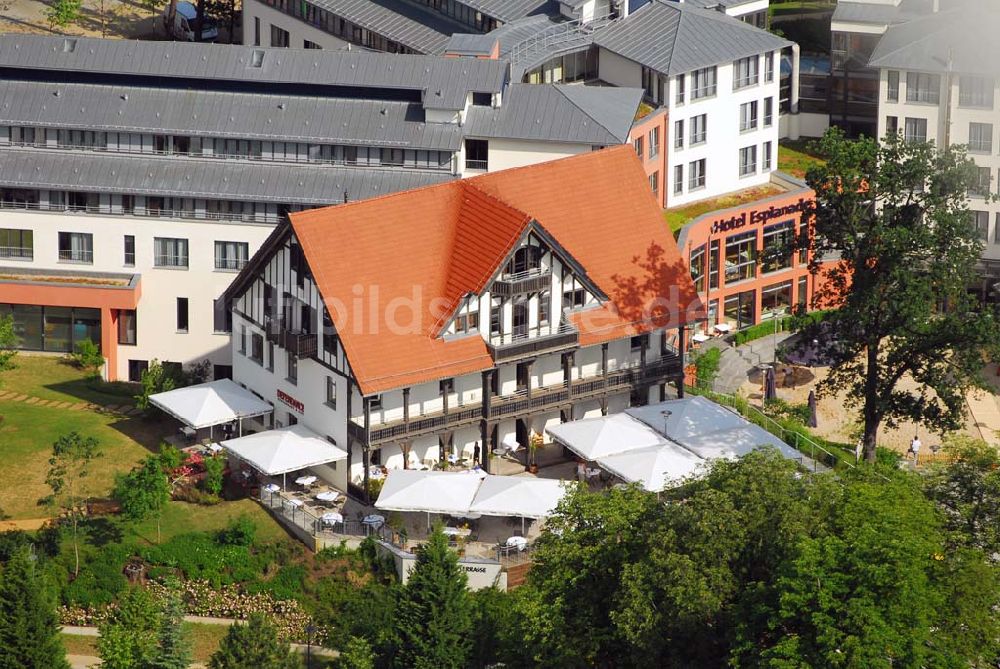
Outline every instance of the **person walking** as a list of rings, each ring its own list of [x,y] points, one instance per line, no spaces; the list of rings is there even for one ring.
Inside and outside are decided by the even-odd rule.
[[[914,467],[918,466],[919,454],[920,449],[922,445],[917,435],[915,435],[910,445],[910,450],[913,456]]]

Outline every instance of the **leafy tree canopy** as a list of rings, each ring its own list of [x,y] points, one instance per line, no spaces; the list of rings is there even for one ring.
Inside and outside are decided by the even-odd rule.
[[[23,545],[14,551],[0,575],[0,656],[0,669],[22,669],[26,667],[43,667],[55,669],[68,669],[69,665],[65,658],[65,652],[59,634],[60,629],[55,604],[37,563],[37,558],[27,545]]]
[[[296,669],[302,666],[301,660],[290,648],[289,642],[280,641],[276,627],[262,613],[250,617],[247,622],[232,625],[209,661],[209,669],[241,669],[252,666],[256,669]]]

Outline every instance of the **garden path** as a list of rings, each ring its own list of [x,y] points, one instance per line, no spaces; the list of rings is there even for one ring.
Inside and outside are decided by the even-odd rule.
[[[81,411],[81,410],[118,413],[131,416],[139,414],[143,411],[128,403],[103,405],[86,402],[74,402],[51,400],[47,400],[31,396],[12,390],[0,391],[0,401],[19,402],[33,406]]]

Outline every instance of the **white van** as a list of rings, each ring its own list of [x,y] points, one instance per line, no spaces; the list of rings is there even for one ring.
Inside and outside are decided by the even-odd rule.
[[[169,25],[169,15],[170,9],[169,5],[163,10],[162,21],[167,35],[179,40],[188,41],[195,41],[194,27],[197,17],[197,7],[190,2],[179,1],[176,5],[176,9],[172,26]],[[206,16],[203,20],[202,31],[202,42],[215,42],[218,38],[218,30],[214,20]]]

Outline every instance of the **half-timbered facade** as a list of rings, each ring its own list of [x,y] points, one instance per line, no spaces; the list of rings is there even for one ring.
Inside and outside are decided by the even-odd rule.
[[[663,398],[666,385],[681,379],[684,324],[704,316],[674,240],[664,226],[635,152],[622,147],[567,159],[291,216],[291,223],[279,226],[227,293],[233,313],[234,378],[275,405],[274,422],[285,425],[301,422],[349,451],[348,463],[320,473],[337,485],[365,485],[371,463],[400,468],[430,465],[451,454],[479,459],[487,468],[492,450],[516,442],[522,446],[552,423],[616,411]],[[574,193],[586,193],[586,207],[564,190],[573,177]]]

